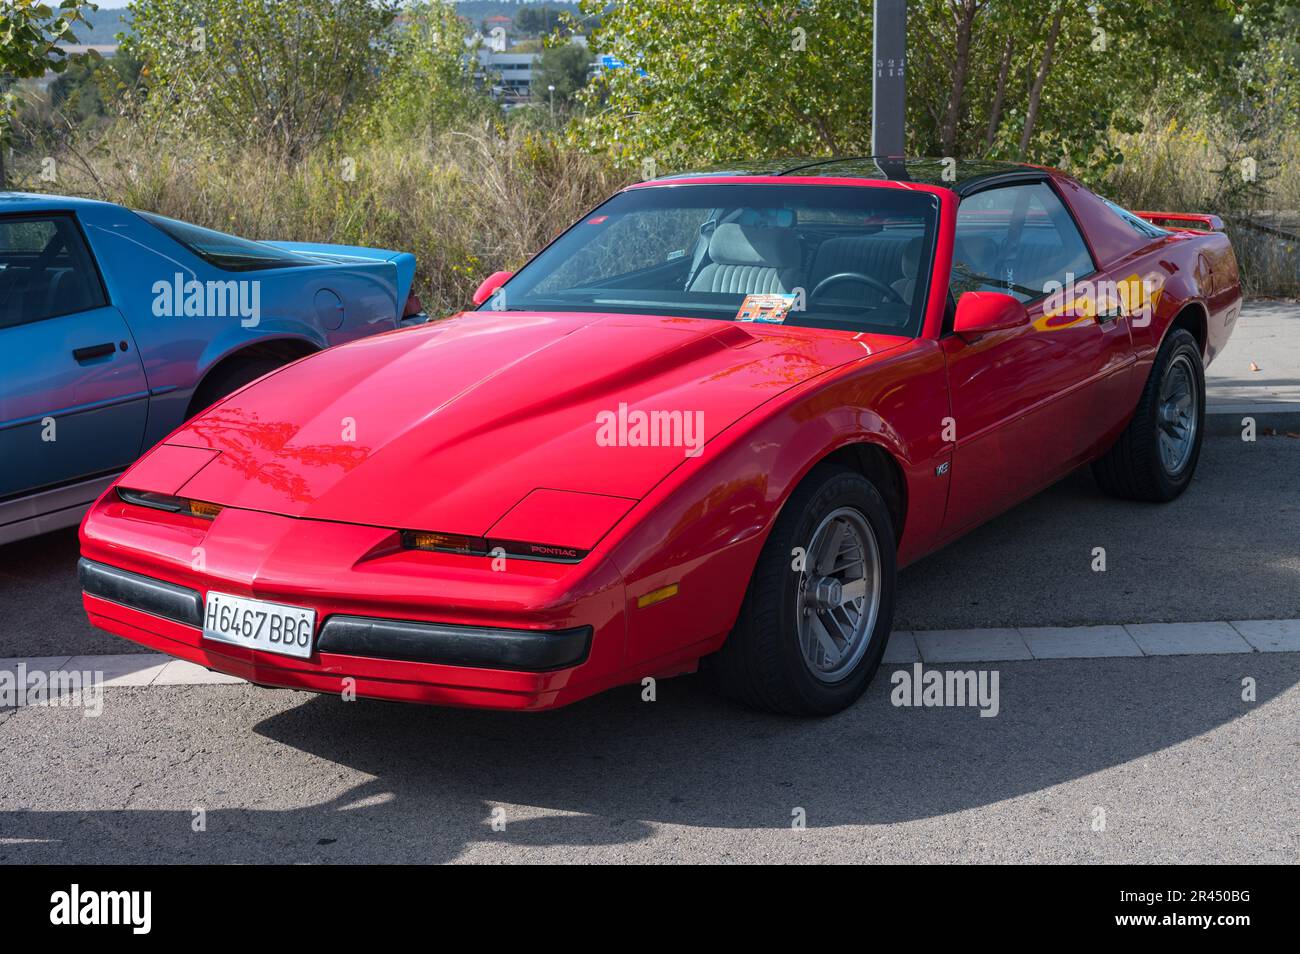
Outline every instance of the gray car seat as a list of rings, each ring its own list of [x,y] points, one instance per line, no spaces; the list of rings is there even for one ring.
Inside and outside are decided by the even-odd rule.
[[[742,294],[788,293],[802,285],[800,266],[800,245],[795,235],[789,230],[740,225],[736,223],[724,223],[717,226],[708,243],[708,262],[690,282],[688,291]]]
[[[863,273],[887,282],[894,276],[915,277],[921,240],[879,233],[865,235],[845,236],[824,240],[818,248],[811,271],[813,277],[812,288],[831,275],[842,273]],[[846,284],[841,287],[841,294],[851,294],[853,298],[873,307],[879,304],[883,296],[878,290],[859,284]],[[903,258],[907,249],[914,241],[917,247],[909,270]],[[904,296],[907,302],[911,297]]]
[[[906,304],[912,304],[918,277],[922,245],[922,240],[919,236],[908,241],[903,247],[899,264],[900,269],[904,277],[890,284]]]

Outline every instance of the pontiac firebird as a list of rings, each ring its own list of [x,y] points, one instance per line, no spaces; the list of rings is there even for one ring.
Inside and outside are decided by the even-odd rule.
[[[529,710],[564,705],[613,686],[703,669],[727,695],[753,706],[791,714],[830,715],[855,701],[880,665],[893,618],[897,571],[1087,463],[1104,491],[1130,499],[1167,502],[1189,486],[1201,448],[1205,365],[1224,347],[1242,304],[1236,261],[1216,216],[1126,212],[1058,171],[1011,164],[920,160],[854,159],[743,165],[633,184],[581,219],[515,274],[494,273],[473,296],[478,310],[329,349],[266,375],[177,429],[99,498],[82,525],[80,576],[91,623],[144,645],[257,684],[437,704]]]

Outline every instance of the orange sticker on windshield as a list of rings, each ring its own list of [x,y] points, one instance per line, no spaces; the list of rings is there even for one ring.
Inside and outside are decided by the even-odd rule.
[[[750,294],[745,297],[736,316],[736,321],[775,323],[782,323],[796,302],[797,296],[793,294]]]

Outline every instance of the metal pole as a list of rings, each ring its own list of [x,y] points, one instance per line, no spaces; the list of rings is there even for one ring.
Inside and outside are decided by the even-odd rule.
[[[872,98],[872,152],[874,156],[903,157],[905,147],[905,128],[906,21],[907,17],[906,0],[875,0],[873,12],[873,52],[874,70]]]

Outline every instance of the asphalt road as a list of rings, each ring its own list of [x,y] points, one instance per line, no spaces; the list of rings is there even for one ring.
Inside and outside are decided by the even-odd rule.
[[[901,630],[1300,617],[1300,439],[1261,435],[1253,444],[1229,437],[1206,438],[1194,485],[1178,500],[1166,506],[1121,502],[1102,495],[1085,469],[901,573],[895,624]],[[0,657],[124,653],[143,648],[91,628],[85,621],[76,576],[77,540],[72,530],[0,547]],[[1106,549],[1106,572],[1091,571],[1096,546]]]
[[[77,709],[13,709],[0,725],[0,862],[657,862],[691,861],[1274,862],[1300,862],[1298,731],[1300,653],[999,663],[1000,712],[990,719],[971,709],[898,708],[890,704],[888,666],[856,707],[829,720],[795,720],[751,713],[718,701],[693,677],[664,681],[654,704],[625,688],[558,711],[528,716],[359,702],[237,685],[108,690],[103,716],[87,719]],[[1245,677],[1256,680],[1257,701],[1241,700]],[[800,809],[807,829],[791,827]]]
[[[682,861],[1299,862],[1300,846],[1300,653],[1253,654],[975,664],[999,677],[999,715],[983,719],[975,708],[904,708],[890,703],[892,666],[886,665],[862,702],[834,719],[806,722],[751,713],[717,700],[695,676],[660,682],[657,703],[643,703],[636,688],[620,689],[563,710],[530,716],[410,707],[232,685],[108,689],[98,719],[71,708],[0,709],[0,862]],[[1144,506],[1107,499],[1082,472],[902,573],[897,627],[911,629],[1300,617],[1300,439],[1262,437],[1253,445],[1230,438],[1207,439],[1195,486],[1171,506]],[[0,549],[0,656],[123,653],[130,644],[91,630],[83,620],[75,577],[76,535],[61,533]],[[1107,549],[1107,572],[1089,569],[1097,546]],[[1243,701],[1243,679],[1254,680],[1256,700]],[[790,827],[801,810],[807,829]]]

